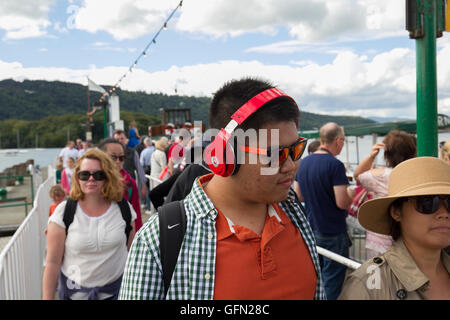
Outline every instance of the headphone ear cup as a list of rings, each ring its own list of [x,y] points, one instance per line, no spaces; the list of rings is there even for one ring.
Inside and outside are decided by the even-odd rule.
[[[224,140],[216,141],[216,138],[212,143],[205,148],[204,155],[204,160],[205,162],[213,173],[221,176],[226,177],[230,176],[235,170],[235,155],[234,148],[230,144],[226,143],[224,147]]]
[[[217,152],[218,148],[216,148],[217,144],[216,140],[215,140],[205,148],[204,153],[204,161],[208,166],[213,173],[216,174],[221,175],[225,170],[223,161],[219,160],[220,155],[216,155],[216,150]]]

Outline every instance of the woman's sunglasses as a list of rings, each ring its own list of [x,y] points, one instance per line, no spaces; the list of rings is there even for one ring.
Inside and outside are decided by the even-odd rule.
[[[278,150],[278,156],[279,164],[282,165],[287,159],[289,155],[293,161],[299,160],[305,151],[308,139],[303,137],[299,137],[299,138],[295,143],[290,146],[286,147],[280,147]],[[245,146],[240,146],[240,150],[249,153],[261,154],[266,156],[271,157],[272,149],[256,148]]]
[[[77,173],[78,178],[82,181],[88,181],[92,175],[96,181],[101,181],[106,180],[106,174],[104,171],[100,170],[91,173],[88,171],[81,171]]]
[[[443,202],[446,209],[450,214],[450,195],[427,195],[425,196],[408,197],[408,200],[412,200],[412,202],[416,210],[417,211],[423,214],[434,214],[439,208],[441,200]]]

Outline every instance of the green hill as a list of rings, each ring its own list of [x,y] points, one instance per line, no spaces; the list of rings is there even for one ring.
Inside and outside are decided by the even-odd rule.
[[[78,84],[57,81],[29,80],[19,82],[9,79],[0,81],[0,148],[17,148],[17,136],[19,136],[19,147],[59,147],[64,146],[68,138],[85,138],[88,105],[87,100],[87,87]],[[158,94],[148,94],[144,92],[134,92],[122,90],[117,90],[120,100],[121,117],[127,128],[130,120],[136,120],[140,134],[145,134],[148,126],[160,123],[160,108],[191,108],[193,120],[199,120],[207,124],[209,106],[211,98],[207,97],[199,97]],[[350,116],[328,116],[305,112],[301,112],[300,121],[300,131],[317,129],[326,122],[333,121],[344,126],[368,123],[374,123],[374,120]],[[94,142],[98,142],[102,138],[103,132],[103,112],[97,112],[94,116],[94,126],[92,127]],[[89,92],[90,101],[91,105],[100,98],[100,93],[94,92]],[[103,86],[106,90],[111,87]]]

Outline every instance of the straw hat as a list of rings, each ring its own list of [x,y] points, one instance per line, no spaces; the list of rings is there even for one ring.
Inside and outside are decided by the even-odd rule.
[[[423,195],[450,194],[450,165],[437,158],[431,157],[419,157],[404,161],[395,167],[392,171],[389,179],[388,192],[388,196],[367,201],[360,208],[358,214],[358,220],[363,227],[369,230],[377,233],[390,235],[393,220],[390,215],[389,210],[390,206],[397,198]]]

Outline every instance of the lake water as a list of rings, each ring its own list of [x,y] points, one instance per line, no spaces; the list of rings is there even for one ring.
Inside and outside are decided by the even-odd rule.
[[[37,149],[31,148],[29,149],[0,149],[0,172],[7,168],[17,164],[25,162],[29,159],[34,159],[36,164],[42,168],[52,164],[53,166],[62,148]],[[346,144],[337,158],[345,163],[356,164],[370,154],[373,143],[371,134],[358,138],[358,143],[356,143],[356,137],[353,136],[347,137]],[[450,140],[450,132],[443,133],[440,133],[438,137],[438,142]],[[383,165],[383,156],[382,153],[376,158],[376,164]],[[377,142],[381,142],[384,137],[377,137]],[[351,165],[350,170],[355,169],[356,165]]]
[[[58,148],[38,149],[31,148],[29,149],[0,149],[0,172],[7,168],[17,164],[23,163],[30,159],[34,159],[34,163],[42,168],[55,163],[58,156],[62,148]]]

